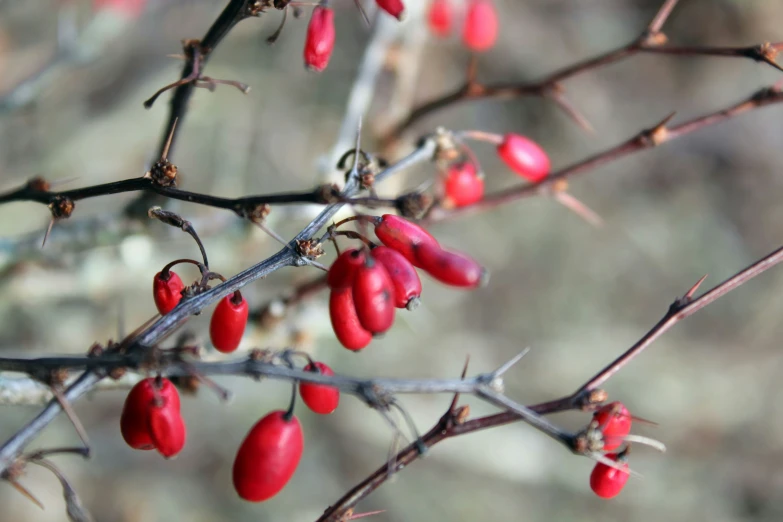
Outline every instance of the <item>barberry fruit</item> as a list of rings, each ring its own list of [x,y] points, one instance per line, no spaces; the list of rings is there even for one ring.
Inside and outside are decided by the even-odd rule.
[[[395,314],[394,285],[388,272],[384,266],[372,258],[368,258],[363,266],[358,269],[353,286],[353,299],[359,321],[363,328],[373,333],[382,333],[386,331],[392,326]]]
[[[402,20],[404,16],[405,8],[402,0],[376,0],[378,7],[382,9],[399,20]]]
[[[597,463],[590,476],[590,487],[597,496],[607,499],[612,498],[618,495],[626,484],[629,477],[628,465],[624,454],[606,454],[605,457],[619,463],[622,469],[617,469],[602,463]]]
[[[497,39],[499,27],[498,17],[493,0],[469,0],[469,2],[462,35],[464,45],[475,52],[480,52],[485,51],[493,47]]]
[[[429,29],[433,34],[439,37],[447,37],[451,33],[453,17],[453,9],[452,0],[433,0],[430,5],[427,16]]]
[[[238,291],[223,298],[218,304],[213,313],[210,324],[210,339],[217,350],[224,353],[230,353],[237,349],[241,341],[248,320],[248,303]]]
[[[551,166],[550,159],[544,150],[535,142],[521,135],[509,133],[505,135],[503,141],[497,148],[500,158],[516,173],[520,176],[534,183],[542,180],[548,176]]]
[[[405,308],[412,310],[418,306],[422,290],[422,285],[419,277],[413,265],[401,254],[395,250],[385,246],[378,246],[372,249],[371,254],[374,259],[384,266],[392,280],[394,291],[394,303],[397,308]]]
[[[471,205],[479,201],[483,198],[484,190],[484,182],[483,177],[477,174],[475,166],[470,162],[460,162],[450,166],[447,171],[444,187],[447,199],[456,207],[462,207]]]
[[[169,458],[173,457],[179,453],[184,447],[186,440],[186,426],[179,410],[173,403],[159,405],[153,404],[148,415],[148,423],[150,436],[155,447],[164,457]]]
[[[233,466],[233,484],[238,494],[242,499],[254,502],[260,502],[271,498],[281,491],[293,476],[303,453],[304,441],[301,426],[297,418],[284,411],[274,411],[265,416],[253,426],[239,448]]]
[[[451,286],[473,288],[481,286],[486,280],[487,272],[478,262],[464,254],[441,249],[428,244],[420,244],[415,248],[416,257],[418,261],[417,265],[438,281]]]
[[[357,351],[362,349],[369,345],[372,340],[372,334],[363,327],[359,320],[354,303],[353,296],[353,289],[350,287],[333,290],[330,295],[329,307],[331,323],[337,338],[344,347],[350,350]]]
[[[163,378],[147,378],[134,385],[126,398],[121,415],[120,424],[122,436],[128,445],[134,449],[149,450],[157,448],[164,456],[172,456],[181,450],[185,442],[185,425],[179,413],[180,407],[180,398],[177,390],[170,380]],[[171,430],[161,425],[160,415],[169,417]]]
[[[334,21],[334,13],[332,9],[319,5],[314,8],[312,14],[308,27],[305,43],[304,54],[304,59],[306,67],[310,70],[321,72],[327,67],[334,47],[336,36]]]
[[[357,270],[364,265],[366,256],[363,250],[351,249],[340,254],[330,267],[327,276],[327,283],[330,289],[335,289],[344,288],[352,286]]]
[[[595,412],[594,419],[603,435],[604,441],[603,450],[612,450],[617,448],[622,445],[625,437],[629,435],[632,425],[632,417],[628,409],[619,400],[605,405]]]
[[[338,389],[334,387],[316,384],[301,382],[299,385],[299,392],[303,401],[313,412],[321,414],[330,414],[338,407],[340,394]],[[333,376],[334,372],[329,366],[321,362],[316,362],[313,364],[308,364],[303,370],[310,371],[328,376]]]
[[[182,298],[182,290],[186,287],[181,279],[175,272],[169,270],[165,273],[159,272],[154,276],[153,285],[153,296],[156,307],[161,315],[165,315],[175,308]]]
[[[401,217],[390,214],[385,214],[376,222],[375,229],[375,234],[382,243],[400,253],[405,257],[415,266],[419,266],[415,255],[414,248],[420,245],[424,244],[436,249],[440,249],[438,241],[424,229],[418,225]]]

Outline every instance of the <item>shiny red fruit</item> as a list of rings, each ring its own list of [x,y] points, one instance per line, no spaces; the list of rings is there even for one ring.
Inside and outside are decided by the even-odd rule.
[[[502,142],[497,148],[500,158],[516,173],[520,176],[532,182],[538,182],[547,177],[550,171],[551,167],[550,159],[544,150],[535,142],[523,136],[515,134],[506,134]]]
[[[367,330],[373,333],[382,333],[386,331],[392,326],[395,314],[394,285],[388,272],[382,264],[370,258],[357,272],[353,287],[353,298],[356,311],[360,324]]]
[[[475,288],[481,286],[486,280],[487,272],[479,263],[465,254],[434,248],[430,245],[423,244],[416,248],[416,254],[418,261],[418,266],[424,270],[435,279],[445,284],[458,287]]]
[[[166,277],[162,272],[158,272],[155,276],[153,282],[153,296],[156,307],[161,315],[165,315],[175,308],[182,298],[181,293],[185,286],[180,277],[174,272],[169,270]]]
[[[374,259],[384,266],[392,280],[394,291],[394,305],[398,308],[406,308],[413,311],[418,305],[422,290],[422,284],[414,266],[401,254],[395,250],[385,246],[379,246],[371,250],[371,254]]]
[[[590,487],[597,496],[607,499],[617,496],[621,491],[627,482],[630,475],[628,470],[628,465],[625,461],[624,457],[620,457],[616,454],[605,454],[606,457],[621,464],[621,469],[614,468],[600,462],[596,464],[590,476]]]
[[[405,8],[402,0],[376,0],[378,7],[382,9],[399,20],[403,18]]]
[[[330,295],[329,309],[332,326],[337,338],[345,348],[355,351],[365,348],[372,340],[372,334],[363,327],[359,321],[353,299],[353,291],[351,287],[341,289],[333,290]]]
[[[471,205],[481,200],[484,194],[484,178],[477,174],[475,166],[470,162],[460,162],[449,167],[445,181],[444,186],[447,199],[457,207],[462,207]]]
[[[313,412],[321,414],[330,414],[338,407],[340,394],[339,390],[334,387],[303,382],[299,384],[299,392],[303,401]],[[324,363],[315,361],[314,365],[308,364],[303,370],[319,373],[328,376],[333,376],[334,373],[330,367]]]
[[[594,420],[603,434],[604,442],[603,450],[612,450],[617,448],[623,444],[624,438],[630,434],[632,423],[632,417],[628,409],[619,400],[605,405],[594,413]]]
[[[218,304],[213,313],[210,324],[210,338],[215,348],[219,351],[225,353],[230,353],[237,349],[241,341],[247,322],[249,310],[247,301],[240,295],[238,303],[236,293],[233,293],[223,298]]]
[[[330,288],[335,289],[344,288],[352,286],[357,270],[364,265],[366,256],[363,250],[349,249],[338,256],[329,269],[327,276],[327,283]]]
[[[264,417],[254,425],[240,446],[233,465],[233,484],[239,496],[246,501],[260,502],[271,498],[281,491],[293,476],[303,453],[304,441],[300,423],[294,415],[289,420],[284,411],[274,411]]]
[[[310,70],[321,72],[327,67],[334,47],[336,36],[334,21],[334,13],[332,9],[321,6],[316,6],[313,10],[311,18],[309,23],[305,42],[304,55],[305,66]]]
[[[178,408],[173,404],[165,404],[161,406],[153,405],[149,411],[148,418],[149,433],[155,447],[164,457],[169,458],[176,456],[184,447],[186,440],[186,426]]]
[[[469,0],[469,2],[462,35],[464,45],[470,49],[477,52],[485,51],[493,47],[496,42],[499,30],[499,24],[498,17],[493,0]]]
[[[381,216],[379,223],[375,227],[375,234],[382,243],[400,253],[405,257],[415,266],[419,266],[414,252],[414,248],[420,245],[425,244],[435,248],[440,248],[437,240],[424,229],[418,225],[401,217],[389,214]]]
[[[153,450],[155,446],[149,428],[149,414],[153,406],[157,403],[170,408],[178,412],[180,408],[180,398],[176,387],[167,379],[147,378],[137,383],[131,390],[125,400],[120,421],[121,433],[125,441],[131,448],[143,450]]]
[[[452,4],[452,0],[433,0],[430,5],[427,16],[428,25],[432,33],[439,37],[446,37],[450,35],[452,28],[454,9]]]

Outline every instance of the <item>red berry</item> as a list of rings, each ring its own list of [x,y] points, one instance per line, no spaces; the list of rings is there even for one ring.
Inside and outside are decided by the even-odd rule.
[[[392,326],[395,314],[394,299],[394,285],[388,272],[382,264],[370,258],[357,272],[353,287],[353,298],[358,318],[362,326],[367,330],[373,333],[382,333],[386,331]]]
[[[371,254],[374,259],[384,266],[392,280],[394,291],[394,303],[397,308],[407,308],[411,310],[418,306],[422,288],[420,279],[413,265],[401,254],[395,250],[385,246],[378,246],[371,251]]]
[[[399,252],[405,257],[415,266],[419,266],[414,251],[415,247],[422,244],[427,244],[434,248],[440,248],[436,239],[420,226],[401,217],[389,214],[385,214],[381,218],[379,222],[375,227],[375,233],[379,240],[385,245]]]
[[[175,386],[167,379],[147,378],[134,385],[126,398],[123,408],[120,421],[121,432],[124,439],[131,448],[143,450],[155,449],[155,444],[150,433],[148,419],[150,412],[157,400],[179,412],[180,406],[180,398]]]
[[[210,338],[215,348],[219,351],[225,353],[230,353],[237,349],[242,338],[247,323],[248,315],[248,304],[244,297],[239,296],[240,302],[235,302],[236,297],[236,293],[224,297],[218,304],[213,313],[210,324]]]
[[[327,275],[327,283],[330,288],[335,289],[344,288],[352,286],[358,268],[364,265],[366,256],[363,250],[351,249],[342,253],[334,262],[330,268]]]
[[[100,11],[105,9],[109,9],[124,15],[128,18],[133,19],[137,18],[141,15],[145,8],[146,0],[93,0],[93,11],[95,12]]]
[[[479,286],[485,281],[487,272],[480,264],[465,254],[434,248],[430,245],[422,244],[416,248],[416,255],[419,262],[418,266],[424,270],[435,279],[447,285],[459,287],[475,288]]]
[[[310,70],[321,72],[327,67],[334,47],[336,35],[334,23],[334,13],[332,9],[318,5],[314,9],[308,26],[304,51],[304,59],[306,67]]]
[[[184,447],[186,440],[186,427],[178,407],[172,403],[160,405],[153,405],[150,409],[148,415],[148,419],[149,432],[156,449],[166,458],[170,458],[178,454]]]
[[[382,9],[399,20],[403,19],[405,7],[402,0],[376,0],[377,5]]]
[[[432,33],[440,37],[446,37],[451,33],[451,29],[453,16],[453,7],[450,0],[434,0],[430,5],[428,13],[428,24]]]
[[[462,207],[471,205],[481,200],[484,193],[484,181],[482,177],[477,174],[475,166],[470,162],[460,162],[449,167],[445,181],[445,190],[447,198],[457,207]]]
[[[313,412],[321,414],[330,414],[338,407],[340,394],[338,389],[334,387],[302,382],[299,386],[299,392],[303,401]],[[303,370],[310,371],[332,377],[334,373],[330,367],[321,362],[315,362],[314,365],[308,364]]]
[[[621,457],[616,454],[605,454],[606,457],[621,464],[622,469],[617,469],[602,463],[597,463],[592,472],[590,478],[590,486],[596,495],[602,498],[609,499],[618,495],[625,485],[630,475],[628,471],[628,465],[624,457]]]
[[[493,47],[497,39],[499,25],[497,13],[494,5],[493,0],[470,0],[465,20],[463,32],[463,41],[466,47],[474,51],[479,52],[485,51]]]
[[[153,282],[153,296],[156,307],[161,315],[165,315],[175,308],[180,301],[182,297],[181,293],[185,286],[180,277],[174,272],[169,270],[166,277],[162,272],[158,272],[155,276]]]
[[[546,178],[550,171],[551,165],[549,158],[545,151],[535,142],[523,136],[509,133],[505,135],[503,141],[498,147],[498,153],[502,160],[516,173],[522,177],[532,182],[538,182]]]
[[[333,290],[330,295],[329,309],[332,326],[337,338],[345,348],[355,351],[365,348],[372,340],[372,334],[363,327],[359,321],[353,299],[353,291],[351,287],[341,289]]]
[[[616,401],[605,405],[594,413],[594,420],[603,434],[604,442],[603,450],[612,450],[617,448],[622,445],[625,437],[630,434],[632,423],[632,417],[628,409],[620,402]]]
[[[294,415],[289,420],[284,411],[274,411],[264,417],[254,425],[240,446],[233,465],[233,482],[238,495],[246,501],[260,502],[271,498],[281,491],[293,476],[303,453],[304,440],[300,423]]]

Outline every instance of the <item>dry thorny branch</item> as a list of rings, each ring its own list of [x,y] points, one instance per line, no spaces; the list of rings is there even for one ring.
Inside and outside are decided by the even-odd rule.
[[[160,160],[142,177],[66,191],[54,192],[47,181],[37,178],[0,196],[0,202],[32,201],[48,205],[54,221],[71,217],[77,200],[123,192],[137,191],[233,211],[242,218],[261,224],[274,204],[321,203],[327,207],[276,254],[210,288],[186,297],[170,314],[155,317],[118,342],[96,343],[84,357],[0,358],[0,371],[22,373],[52,389],[54,397],[45,408],[0,447],[0,472],[3,478],[36,503],[34,495],[23,487],[19,480],[26,464],[37,464],[51,470],[62,484],[71,519],[86,521],[89,517],[64,476],[47,457],[59,453],[78,453],[88,457],[87,436],[69,405],[104,381],[121,377],[126,371],[189,379],[196,377],[209,383],[209,376],[228,375],[327,384],[353,395],[388,418],[391,408],[401,409],[398,396],[407,393],[449,393],[455,395],[447,411],[428,432],[418,437],[327,509],[319,520],[344,520],[359,502],[392,476],[422,456],[427,449],[445,439],[518,421],[525,421],[575,453],[606,462],[599,448],[593,445],[589,428],[572,434],[551,423],[544,416],[567,410],[592,411],[607,398],[600,386],[672,326],[783,260],[782,247],[696,298],[701,280],[671,305],[660,321],[640,340],[570,395],[544,403],[525,406],[503,393],[504,374],[522,355],[492,371],[468,377],[465,371],[460,379],[403,380],[378,378],[364,379],[341,375],[327,376],[307,371],[290,363],[299,353],[255,350],[246,358],[211,362],[198,361],[196,349],[179,344],[167,349],[161,344],[193,315],[227,295],[279,269],[314,265],[313,257],[301,245],[318,246],[317,236],[342,206],[391,207],[407,215],[419,215],[427,223],[464,213],[485,210],[531,195],[554,195],[567,191],[567,178],[755,109],[783,101],[780,85],[764,88],[739,103],[678,125],[670,125],[673,114],[616,146],[560,170],[538,183],[524,184],[487,196],[476,205],[450,210],[435,204],[421,209],[426,199],[418,191],[389,200],[356,194],[368,188],[367,171],[352,170],[343,189],[328,184],[309,191],[228,199],[176,189],[177,168],[169,159],[194,88],[226,83],[248,90],[242,83],[214,79],[204,75],[207,58],[238,21],[263,13],[266,2],[231,0],[202,40],[185,40],[185,64],[180,80],[158,91],[145,105],[151,105],[161,93],[173,88],[169,117],[161,141]],[[475,63],[471,66],[466,84],[446,95],[416,108],[387,138],[396,140],[419,119],[441,108],[467,100],[534,95],[551,98],[584,128],[590,125],[565,98],[561,81],[643,52],[673,55],[746,57],[780,68],[774,60],[782,44],[766,44],[744,48],[671,47],[662,28],[678,1],[667,0],[637,39],[608,53],[571,65],[537,82],[482,86],[475,78]],[[423,138],[409,155],[387,166],[356,146],[352,155],[374,165],[370,176],[376,184],[419,163],[433,160],[442,152],[443,137],[461,134],[442,129]],[[64,409],[81,435],[86,448],[63,448],[28,453],[26,447]],[[459,394],[471,394],[497,407],[500,413],[471,419],[468,407],[459,403]],[[153,209],[150,215],[198,238],[191,223],[163,209]],[[323,276],[300,287],[283,301],[284,308],[324,287]],[[268,306],[254,313],[260,320],[270,315]],[[140,207],[149,208],[150,199],[141,199]],[[199,244],[207,266],[205,249]]]

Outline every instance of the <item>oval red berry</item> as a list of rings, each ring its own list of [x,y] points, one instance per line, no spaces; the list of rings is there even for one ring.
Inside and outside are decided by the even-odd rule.
[[[462,207],[471,205],[481,200],[484,194],[484,181],[482,177],[477,174],[475,166],[470,162],[460,162],[449,167],[444,184],[444,188],[447,200],[451,202],[455,207]]]
[[[419,300],[422,290],[422,284],[414,266],[401,254],[395,250],[385,246],[378,246],[371,251],[372,257],[385,267],[392,281],[394,289],[394,303],[397,308],[404,308],[413,309],[418,306]]]
[[[321,414],[329,414],[336,410],[339,404],[339,398],[340,394],[338,389],[334,387],[303,382],[299,384],[299,392],[303,401],[313,412]],[[313,371],[328,376],[333,376],[334,373],[330,367],[324,363],[315,361],[314,365],[309,364],[303,369],[306,371]]]
[[[150,433],[148,419],[150,409],[157,403],[171,407],[179,412],[180,406],[180,398],[177,389],[168,379],[147,378],[142,380],[133,386],[125,400],[120,421],[121,433],[125,441],[132,449],[149,450],[156,449]]]
[[[308,26],[304,51],[304,61],[307,68],[314,71],[321,72],[327,67],[334,47],[336,36],[334,21],[334,12],[329,8],[321,6],[316,6],[313,10],[311,18]]]
[[[622,469],[617,469],[602,463],[597,463],[592,472],[590,478],[590,487],[597,496],[607,499],[612,498],[618,495],[624,487],[627,482],[630,475],[628,469],[628,464],[625,462],[621,462],[617,454],[606,454],[605,456],[611,460],[619,462]]]
[[[372,340],[372,334],[363,327],[359,321],[353,299],[353,292],[351,287],[341,289],[333,290],[330,295],[329,309],[332,326],[337,338],[344,347],[350,350],[357,351],[362,349],[369,345]]]
[[[535,142],[523,136],[515,134],[506,134],[502,142],[498,147],[498,153],[501,159],[518,175],[532,182],[539,182],[548,176],[551,168],[550,159],[544,150]]]
[[[419,262],[418,266],[424,270],[435,279],[445,284],[458,287],[473,288],[481,286],[486,280],[487,272],[479,263],[465,254],[449,251],[423,244],[416,248],[416,255]]]
[[[352,286],[357,270],[364,265],[366,256],[363,250],[351,249],[340,254],[329,269],[327,276],[327,283],[329,287],[333,289],[344,288]]]
[[[493,47],[496,42],[499,30],[499,25],[497,13],[494,5],[493,0],[469,0],[468,8],[464,24],[463,35],[463,42],[465,46],[474,51],[479,52],[485,51]]]
[[[428,12],[427,19],[430,30],[433,34],[439,37],[447,37],[451,33],[453,20],[453,7],[450,0],[434,0],[430,5]]]
[[[274,411],[263,418],[253,426],[239,448],[233,466],[233,484],[239,496],[245,500],[256,502],[260,502],[271,498],[281,491],[293,476],[303,453],[304,441],[300,423],[294,415],[287,420],[285,411]]]
[[[151,438],[158,452],[166,458],[171,458],[177,455],[184,447],[186,440],[186,426],[178,408],[177,409],[173,403],[160,406],[154,405],[150,408],[147,419]]]
[[[625,437],[629,435],[632,427],[632,417],[628,409],[619,400],[605,405],[594,413],[594,420],[603,434],[604,442],[603,450],[612,450],[617,448],[623,444]]]
[[[215,348],[219,351],[225,353],[230,353],[236,350],[240,343],[246,327],[249,310],[247,301],[242,296],[239,303],[235,303],[235,294],[230,294],[222,299],[218,304],[213,313],[210,324],[210,338]]]
[[[367,330],[373,333],[382,333],[386,331],[392,326],[395,314],[394,291],[394,286],[388,271],[381,263],[368,259],[365,265],[358,269],[353,287],[353,298],[356,311],[360,324]]]
[[[377,5],[382,9],[399,20],[401,20],[404,16],[404,12],[405,8],[402,0],[376,0]]]
[[[181,293],[185,286],[180,277],[174,271],[168,271],[168,277],[164,278],[161,271],[155,275],[153,282],[153,296],[156,307],[161,315],[165,315],[175,308],[180,301],[182,297]]]
[[[414,266],[418,266],[416,257],[414,253],[414,248],[422,244],[426,244],[434,248],[440,248],[437,240],[424,229],[418,225],[401,217],[395,215],[387,214],[382,216],[375,228],[375,233],[379,240],[385,245],[397,251],[407,258]]]

